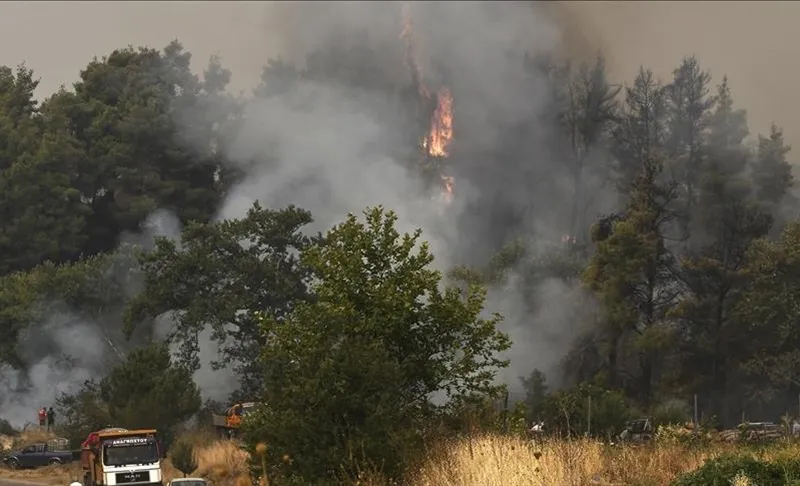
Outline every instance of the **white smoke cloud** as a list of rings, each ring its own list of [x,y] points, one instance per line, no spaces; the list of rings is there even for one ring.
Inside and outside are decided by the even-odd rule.
[[[103,378],[109,369],[123,361],[127,353],[136,346],[149,341],[149,336],[135,335],[130,341],[125,338],[122,327],[121,309],[110,309],[107,315],[91,318],[81,315],[62,302],[44,302],[39,305],[43,316],[41,322],[34,322],[22,333],[19,343],[19,352],[25,370],[14,370],[7,366],[0,369],[0,416],[18,428],[37,421],[37,410],[43,406],[54,406],[58,395],[77,392],[86,380]],[[208,331],[202,331],[198,338],[200,350],[200,369],[193,375],[204,398],[225,399],[235,385],[230,372],[213,370],[210,364],[217,356],[217,349]],[[120,239],[120,248],[130,245],[152,248],[156,237],[165,237],[179,242],[181,226],[177,216],[169,210],[157,210],[147,217],[139,233],[123,234]],[[123,282],[123,292],[126,297],[132,297],[141,290],[141,282],[127,265],[120,268],[110,267],[108,276]],[[164,339],[171,321],[162,315],[154,329],[154,339]]]
[[[547,159],[536,144],[550,136],[545,127],[534,127],[528,134],[530,156],[524,160],[487,159],[485,154],[497,153],[509,124],[536,116],[546,100],[544,81],[522,72],[521,53],[549,51],[558,44],[560,32],[529,3],[427,2],[412,4],[413,34],[418,42],[418,59],[430,91],[448,85],[455,96],[455,138],[451,160],[456,178],[455,201],[447,206],[424,191],[419,176],[408,166],[409,142],[398,134],[408,131],[407,120],[397,114],[397,107],[367,90],[309,81],[302,82],[292,94],[264,100],[247,100],[240,133],[228,146],[226,157],[247,170],[247,178],[233,190],[218,212],[217,219],[242,217],[255,199],[271,209],[293,204],[311,210],[315,220],[309,231],[323,231],[343,220],[348,211],[358,214],[367,206],[382,205],[397,212],[401,232],[422,228],[442,270],[459,263],[479,263],[470,259],[494,247],[493,233],[506,231],[502,222],[475,213],[487,201],[502,198],[524,208],[520,227],[544,237],[560,236],[568,216],[565,207],[552,197],[564,182],[557,174],[561,162]],[[311,51],[335,46],[343,49],[374,48],[379,54],[371,57],[377,69],[397,82],[398,89],[408,84],[411,76],[403,62],[400,5],[396,3],[342,2],[284,2],[270,5],[272,25],[284,58],[301,63]],[[511,370],[500,377],[513,386],[534,366],[546,369],[562,355],[580,320],[575,311],[575,290],[550,281],[534,291],[547,306],[530,316],[518,281],[511,279],[506,287],[492,293],[488,310],[500,310],[506,319],[502,326],[514,340]],[[50,370],[57,356],[78,351],[59,347],[28,362],[41,378],[28,380],[27,392],[19,392],[19,374],[0,372],[0,405],[10,404],[9,396],[22,407],[12,413],[19,424],[52,390],[82,382],[84,376],[100,376],[93,357],[70,380]],[[207,329],[199,334],[201,368],[195,376],[205,398],[224,399],[236,381],[230,370],[213,371],[209,365],[219,352]],[[158,211],[149,218],[141,234],[123,236],[122,243],[151,247],[154,234],[179,240],[180,224],[170,211]],[[85,322],[74,330],[88,342],[102,339],[94,324]],[[155,331],[156,337],[168,335],[172,323],[168,316],[160,316]],[[264,66],[268,56],[252,56],[253,66]],[[115,353],[102,346],[105,359]],[[133,294],[141,282],[130,283]]]
[[[464,2],[436,3],[412,4],[413,32],[418,49],[417,60],[431,92],[444,85],[450,87],[455,97],[455,136],[452,161],[456,179],[456,196],[452,205],[446,206],[423,192],[419,176],[397,154],[408,153],[408,141],[397,136],[405,127],[402,120],[387,114],[385,103],[369,92],[304,80],[292,94],[247,102],[242,129],[226,155],[249,172],[245,181],[234,189],[219,212],[220,219],[242,217],[255,199],[271,209],[293,204],[310,210],[315,220],[309,231],[324,231],[342,220],[349,211],[358,214],[367,206],[382,205],[397,212],[402,232],[422,228],[437,258],[435,265],[445,271],[464,260],[463,254],[485,254],[489,235],[480,233],[488,227],[471,222],[475,205],[484,198],[503,197],[527,209],[521,226],[539,238],[558,239],[567,230],[567,205],[553,205],[552,192],[568,193],[556,169],[561,162],[539,156],[516,168],[504,160],[481,160],[482,154],[497,152],[507,126],[536,116],[547,98],[544,82],[522,72],[521,53],[549,51],[559,42],[560,32],[529,4]],[[505,287],[493,291],[486,310],[499,310],[506,318],[501,326],[515,341],[509,355],[513,365],[498,377],[518,389],[520,375],[527,375],[533,368],[554,369],[583,321],[576,311],[585,299],[580,292],[556,280],[547,280],[533,291],[544,306],[532,315],[517,279],[512,278]],[[394,65],[383,69],[404,86],[412,76],[403,63],[399,4],[353,2],[325,3],[292,2],[279,7],[287,19],[300,19],[307,28],[282,30],[286,46],[292,46],[287,57],[297,61],[312,51],[333,45],[351,49],[357,39],[383,53]],[[484,180],[457,164],[497,166],[513,179],[515,172],[546,188],[540,196],[538,187],[494,176]],[[538,127],[528,137],[546,142],[547,129]]]
[[[91,379],[111,361],[108,345],[96,324],[85,321],[66,311],[50,314],[42,324],[32,326],[21,336],[19,347],[21,356],[27,367],[26,372],[0,367],[0,406],[2,417],[18,428],[37,421],[37,410],[43,406],[54,406],[56,398],[62,393],[72,393],[78,390],[86,380]]]

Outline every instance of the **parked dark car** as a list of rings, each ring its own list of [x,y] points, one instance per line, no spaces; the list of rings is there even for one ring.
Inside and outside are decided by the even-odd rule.
[[[48,449],[48,444],[44,443],[39,443],[26,446],[20,450],[8,453],[3,459],[3,463],[12,469],[23,468],[34,468],[48,465],[63,464],[73,461],[75,458],[75,453],[71,451],[56,451]]]

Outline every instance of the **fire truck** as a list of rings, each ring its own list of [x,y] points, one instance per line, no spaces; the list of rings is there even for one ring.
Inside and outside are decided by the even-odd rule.
[[[91,433],[81,445],[81,464],[83,472],[83,486],[163,486],[161,460],[164,455],[163,449],[156,437],[157,431],[153,429],[131,430],[116,428],[110,428]]]

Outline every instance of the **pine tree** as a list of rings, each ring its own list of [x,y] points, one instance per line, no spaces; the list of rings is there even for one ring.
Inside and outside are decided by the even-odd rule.
[[[770,133],[768,137],[759,135],[757,155],[752,165],[752,176],[756,186],[756,199],[766,206],[766,210],[778,218],[777,226],[782,226],[785,218],[781,213],[781,203],[788,208],[797,207],[797,200],[788,193],[794,182],[791,164],[785,159],[791,147],[785,144],[782,130],[772,123]]]
[[[596,294],[604,312],[609,382],[612,387],[620,385],[618,379],[621,363],[620,352],[626,344],[630,354],[637,356],[640,398],[643,404],[648,404],[652,398],[657,354],[669,340],[669,329],[666,323],[666,316],[677,295],[673,278],[674,257],[665,244],[664,232],[674,217],[671,205],[676,196],[676,185],[669,183],[658,183],[664,164],[658,159],[651,158],[642,161],[643,168],[631,190],[630,199],[623,217],[614,223],[610,236],[598,243],[597,251],[584,275],[584,281]]]

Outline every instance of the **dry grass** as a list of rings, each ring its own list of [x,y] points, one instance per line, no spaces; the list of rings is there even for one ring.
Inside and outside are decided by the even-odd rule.
[[[201,441],[195,442],[195,452],[198,463],[198,469],[190,474],[192,476],[208,478],[214,485],[223,486],[235,486],[240,483],[242,477],[249,482],[249,473],[247,464],[248,454],[239,448],[234,441]],[[173,467],[169,460],[165,460],[163,467],[165,482],[184,475]]]
[[[567,486],[593,484],[619,485],[636,483],[658,485],[667,484],[680,474],[694,469],[719,451],[692,452],[679,445],[664,446],[614,447],[591,440],[561,441],[551,440],[535,443],[512,437],[485,436],[448,444],[417,472],[411,475],[409,483],[421,486],[464,486],[478,484],[487,486],[504,485],[562,485]]]
[[[490,435],[446,444],[408,478],[408,484],[416,486],[465,486],[479,484],[483,486],[498,486],[547,485],[574,486],[591,484],[606,485],[668,485],[680,475],[698,468],[708,459],[737,450],[733,444],[717,444],[704,448],[692,448],[676,443],[658,443],[636,446],[609,446],[593,440],[579,440],[573,441],[551,440],[535,443],[517,438]],[[759,452],[748,450],[750,454],[766,460],[800,456],[800,446],[795,443],[782,443]],[[747,485],[747,478],[742,477],[737,484]]]
[[[81,469],[78,461],[70,464],[61,466],[48,466],[35,469],[11,470],[0,468],[0,477],[12,479],[16,479],[50,485],[57,486],[65,486],[76,480],[80,481],[82,477]]]
[[[552,486],[615,485],[667,485],[679,475],[697,468],[707,459],[735,450],[735,445],[719,444],[705,448],[691,448],[675,443],[660,443],[638,446],[614,447],[591,440],[577,440],[573,441],[551,440],[536,443],[519,438],[488,435],[444,444],[429,453],[429,457],[421,467],[407,476],[405,483],[412,486],[514,486],[543,485]],[[232,441],[219,441],[210,436],[194,435],[190,438],[195,445],[199,468],[190,475],[208,478],[214,486],[250,486],[247,463],[248,455]],[[3,471],[3,476],[40,482],[53,485],[67,484],[79,476],[79,465],[49,467],[31,471]],[[785,443],[778,447],[772,447],[756,454],[763,458],[798,457],[800,448],[797,444]],[[166,460],[163,466],[165,482],[182,475]],[[386,482],[375,476],[358,481],[363,486],[387,485]],[[737,478],[734,484],[745,486],[749,484],[747,478]]]
[[[47,442],[49,440],[56,438],[56,433],[34,427],[30,427],[21,432],[19,436],[15,438],[13,446],[15,448],[35,443]]]

